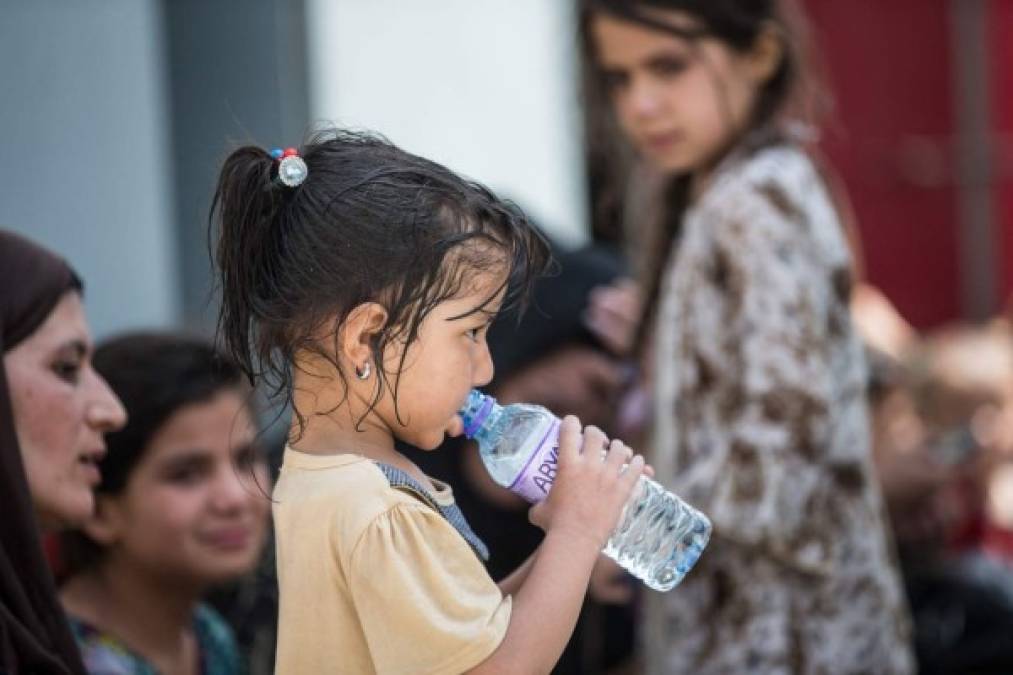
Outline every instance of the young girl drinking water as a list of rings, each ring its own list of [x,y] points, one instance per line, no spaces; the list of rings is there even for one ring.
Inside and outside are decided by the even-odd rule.
[[[505,302],[521,296],[545,264],[545,246],[521,215],[483,188],[370,135],[335,132],[320,135],[301,149],[272,154],[251,146],[234,151],[222,169],[211,214],[220,227],[216,257],[224,297],[219,329],[226,345],[253,381],[267,384],[292,404],[295,414],[274,498],[280,601],[277,673],[373,673],[548,672],[562,651],[576,620],[592,567],[645,465],[617,440],[602,457],[603,434],[569,416],[562,425],[558,476],[549,498],[531,510],[531,519],[546,531],[545,541],[533,557],[497,586],[481,565],[487,553],[455,504],[450,487],[427,477],[394,448],[396,439],[429,451],[462,430],[457,412],[471,388],[488,384],[494,371],[486,343],[486,328]]]

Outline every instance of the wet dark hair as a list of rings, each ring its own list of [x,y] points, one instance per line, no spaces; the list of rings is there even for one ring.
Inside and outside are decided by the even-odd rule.
[[[599,187],[595,206],[596,230],[607,232],[612,228],[604,221],[617,219],[625,210],[623,205],[633,154],[618,125],[606,85],[597,66],[597,56],[592,31],[593,18],[603,13],[693,42],[706,38],[716,39],[735,51],[744,52],[752,48],[763,31],[772,26],[782,42],[782,57],[777,69],[760,91],[747,126],[730,144],[754,151],[788,139],[790,125],[814,125],[829,106],[829,99],[814,74],[815,56],[810,49],[807,27],[800,9],[793,0],[581,0],[580,31],[584,67],[583,88],[588,111],[588,148],[591,173]],[[678,236],[683,215],[688,206],[690,178],[688,174],[669,177],[663,188],[664,219],[653,230],[642,234],[650,239],[643,247],[648,254],[640,269],[648,291],[638,343],[642,346],[656,304],[661,271],[674,239]],[[695,20],[695,25],[674,26],[658,18],[658,11],[679,11]]]
[[[173,415],[186,406],[208,402],[221,392],[235,391],[245,396],[249,391],[237,366],[205,340],[176,334],[147,332],[127,334],[105,341],[96,348],[93,357],[93,366],[123,403],[128,416],[127,424],[120,430],[106,434],[107,453],[100,463],[102,478],[95,490],[98,496],[123,494],[132,473],[142,460],[152,439]],[[67,576],[84,570],[102,557],[102,547],[79,531],[69,531],[61,535],[61,553]]]
[[[409,345],[417,336],[421,322],[436,305],[464,291],[474,274],[501,268],[506,275],[507,305],[525,298],[535,278],[545,270],[548,247],[519,210],[476,183],[463,179],[441,165],[401,150],[377,135],[330,129],[315,133],[299,151],[309,169],[305,182],[292,189],[276,181],[277,163],[262,148],[247,146],[235,150],[223,164],[211,211],[211,231],[218,227],[216,263],[223,298],[218,327],[220,340],[252,384],[265,383],[269,396],[292,402],[292,371],[299,353],[313,353],[328,361],[343,380],[346,376],[337,359],[337,330],[350,311],[362,303],[377,302],[385,308],[389,317],[372,344],[373,369],[377,376],[374,406],[388,389],[396,402],[402,362],[396,373],[384,373],[381,356],[394,339]],[[333,337],[334,345],[320,344],[323,335]],[[297,420],[306,422],[296,409]]]

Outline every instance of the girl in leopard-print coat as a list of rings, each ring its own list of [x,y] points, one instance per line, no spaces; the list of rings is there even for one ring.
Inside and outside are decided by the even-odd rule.
[[[628,174],[642,198],[631,207],[634,257],[642,260],[648,299],[643,343],[652,398],[653,435],[647,451],[662,483],[708,514],[714,524],[713,540],[681,586],[668,594],[649,594],[643,636],[650,673],[870,674],[906,675],[913,672],[909,619],[870,456],[863,350],[848,315],[853,266],[840,218],[822,174],[786,127],[800,66],[780,3],[749,0],[585,0],[582,25],[593,78],[639,169]]]

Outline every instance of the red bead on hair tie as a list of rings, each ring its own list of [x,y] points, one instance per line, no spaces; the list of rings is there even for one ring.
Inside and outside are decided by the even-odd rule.
[[[290,147],[285,149],[282,156],[285,157],[294,156],[298,156],[298,152],[296,148]]]

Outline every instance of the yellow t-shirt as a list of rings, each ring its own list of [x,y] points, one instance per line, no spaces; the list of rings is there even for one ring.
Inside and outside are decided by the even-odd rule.
[[[273,494],[280,600],[276,674],[285,675],[336,673],[460,673],[483,662],[501,642],[510,619],[511,600],[503,596],[468,543],[441,514],[413,494],[394,488],[377,465],[362,456],[347,454],[320,456],[288,450]],[[450,487],[438,485],[428,495],[441,507],[454,504]]]

